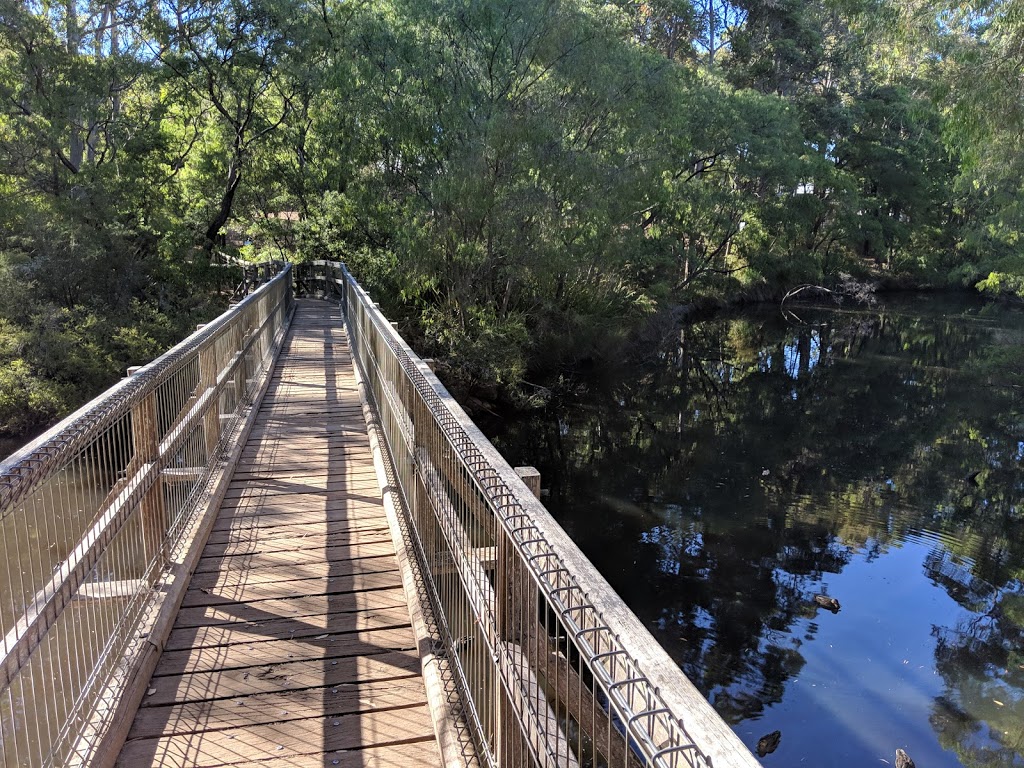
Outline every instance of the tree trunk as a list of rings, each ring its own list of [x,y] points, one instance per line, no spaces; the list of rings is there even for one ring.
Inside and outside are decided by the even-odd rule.
[[[115,60],[119,53],[119,28],[115,18],[114,6],[110,4],[109,9],[109,17],[112,25],[110,31],[110,45],[109,56]],[[112,98],[110,120],[112,124],[116,124],[119,119],[122,105],[121,98],[122,83],[116,82]],[[108,134],[105,138],[111,154],[110,159],[113,160],[117,150],[116,144],[111,142]]]
[[[235,195],[242,179],[241,167],[242,159],[237,153],[232,159],[229,165],[227,182],[219,204],[218,209],[205,234],[204,250],[208,253],[212,253],[218,236],[230,217]]]
[[[86,161],[91,165],[95,165],[97,154],[97,146],[99,142],[99,109],[95,108],[91,116],[86,141]],[[99,24],[99,30],[94,34],[93,49],[94,56],[97,63],[104,58],[103,44],[104,36],[103,30],[107,29],[112,20],[110,4],[103,7]]]
[[[717,45],[716,13],[714,0],[708,0],[707,6],[708,14],[708,27],[709,31],[708,38],[708,63],[709,67],[714,67],[715,61],[715,56]]]
[[[70,130],[69,145],[69,163],[76,172],[81,168],[84,151],[84,144],[82,136],[82,118],[78,107],[72,106],[69,110],[69,126]],[[68,54],[72,56],[78,55],[81,36],[77,16],[76,0],[66,0],[66,44]]]

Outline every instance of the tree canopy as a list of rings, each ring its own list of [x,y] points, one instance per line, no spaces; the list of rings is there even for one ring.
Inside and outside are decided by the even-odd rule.
[[[17,434],[46,423],[110,383],[127,364],[146,359],[224,302],[219,293],[232,281],[222,257],[342,258],[424,351],[442,359],[451,382],[521,397],[534,390],[524,382],[607,353],[639,321],[660,309],[700,299],[767,298],[806,282],[829,284],[842,276],[1023,294],[1024,1],[866,0],[374,0],[126,0],[0,0],[0,431]]]

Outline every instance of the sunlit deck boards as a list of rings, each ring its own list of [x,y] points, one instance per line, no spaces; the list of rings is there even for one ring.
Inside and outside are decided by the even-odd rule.
[[[376,766],[440,764],[402,584],[374,470],[346,337],[338,309],[325,302],[300,302],[287,340],[200,563],[119,760],[119,766],[211,766],[259,763],[277,766]]]

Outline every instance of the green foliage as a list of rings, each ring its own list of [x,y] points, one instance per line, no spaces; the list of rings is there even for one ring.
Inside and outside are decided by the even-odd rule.
[[[978,282],[976,286],[980,291],[997,295],[1009,295],[1024,299],[1024,273],[990,272],[986,278]]]
[[[1020,235],[1024,209],[1020,72],[1021,0],[962,6],[942,0],[897,4],[889,0],[727,0],[593,3],[588,0],[395,0],[309,4],[299,0],[176,0],[162,5],[61,3],[41,6],[0,0],[0,260],[0,314],[42,351],[24,355],[32,375],[58,383],[81,375],[77,400],[114,376],[125,360],[153,353],[221,303],[233,273],[210,265],[223,253],[244,258],[342,259],[424,348],[448,359],[449,381],[473,387],[497,385],[514,398],[526,376],[551,374],[611,351],[636,321],[664,307],[707,297],[780,296],[792,285],[892,275],[935,284],[974,285],[1003,292],[1021,275]],[[98,355],[91,368],[75,345]]]
[[[25,361],[18,359],[6,363],[0,366],[0,435],[9,435],[18,436],[43,425],[62,413],[66,406],[65,396],[58,389],[54,383],[33,375]]]
[[[500,317],[492,310],[470,307],[461,312],[459,307],[449,310],[429,308],[424,314],[422,320],[424,329],[433,346],[444,354],[448,373],[455,375],[460,382],[484,388],[507,385],[510,380],[517,383],[526,371],[525,351],[529,344],[529,334],[523,317]]]

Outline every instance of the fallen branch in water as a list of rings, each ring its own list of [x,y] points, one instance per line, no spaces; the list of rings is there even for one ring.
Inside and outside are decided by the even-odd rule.
[[[839,273],[840,281],[834,290],[815,284],[804,284],[796,287],[787,292],[780,302],[780,306],[784,306],[786,301],[805,291],[812,290],[835,297],[836,301],[840,302],[845,298],[851,298],[860,303],[867,304],[873,304],[877,301],[874,295],[876,288],[875,284],[859,281],[844,273]]]
[[[804,291],[809,290],[813,290],[833,295],[837,295],[835,291],[829,289],[819,285],[813,284],[804,284],[793,289],[786,293],[779,304],[784,305],[786,301]]]

